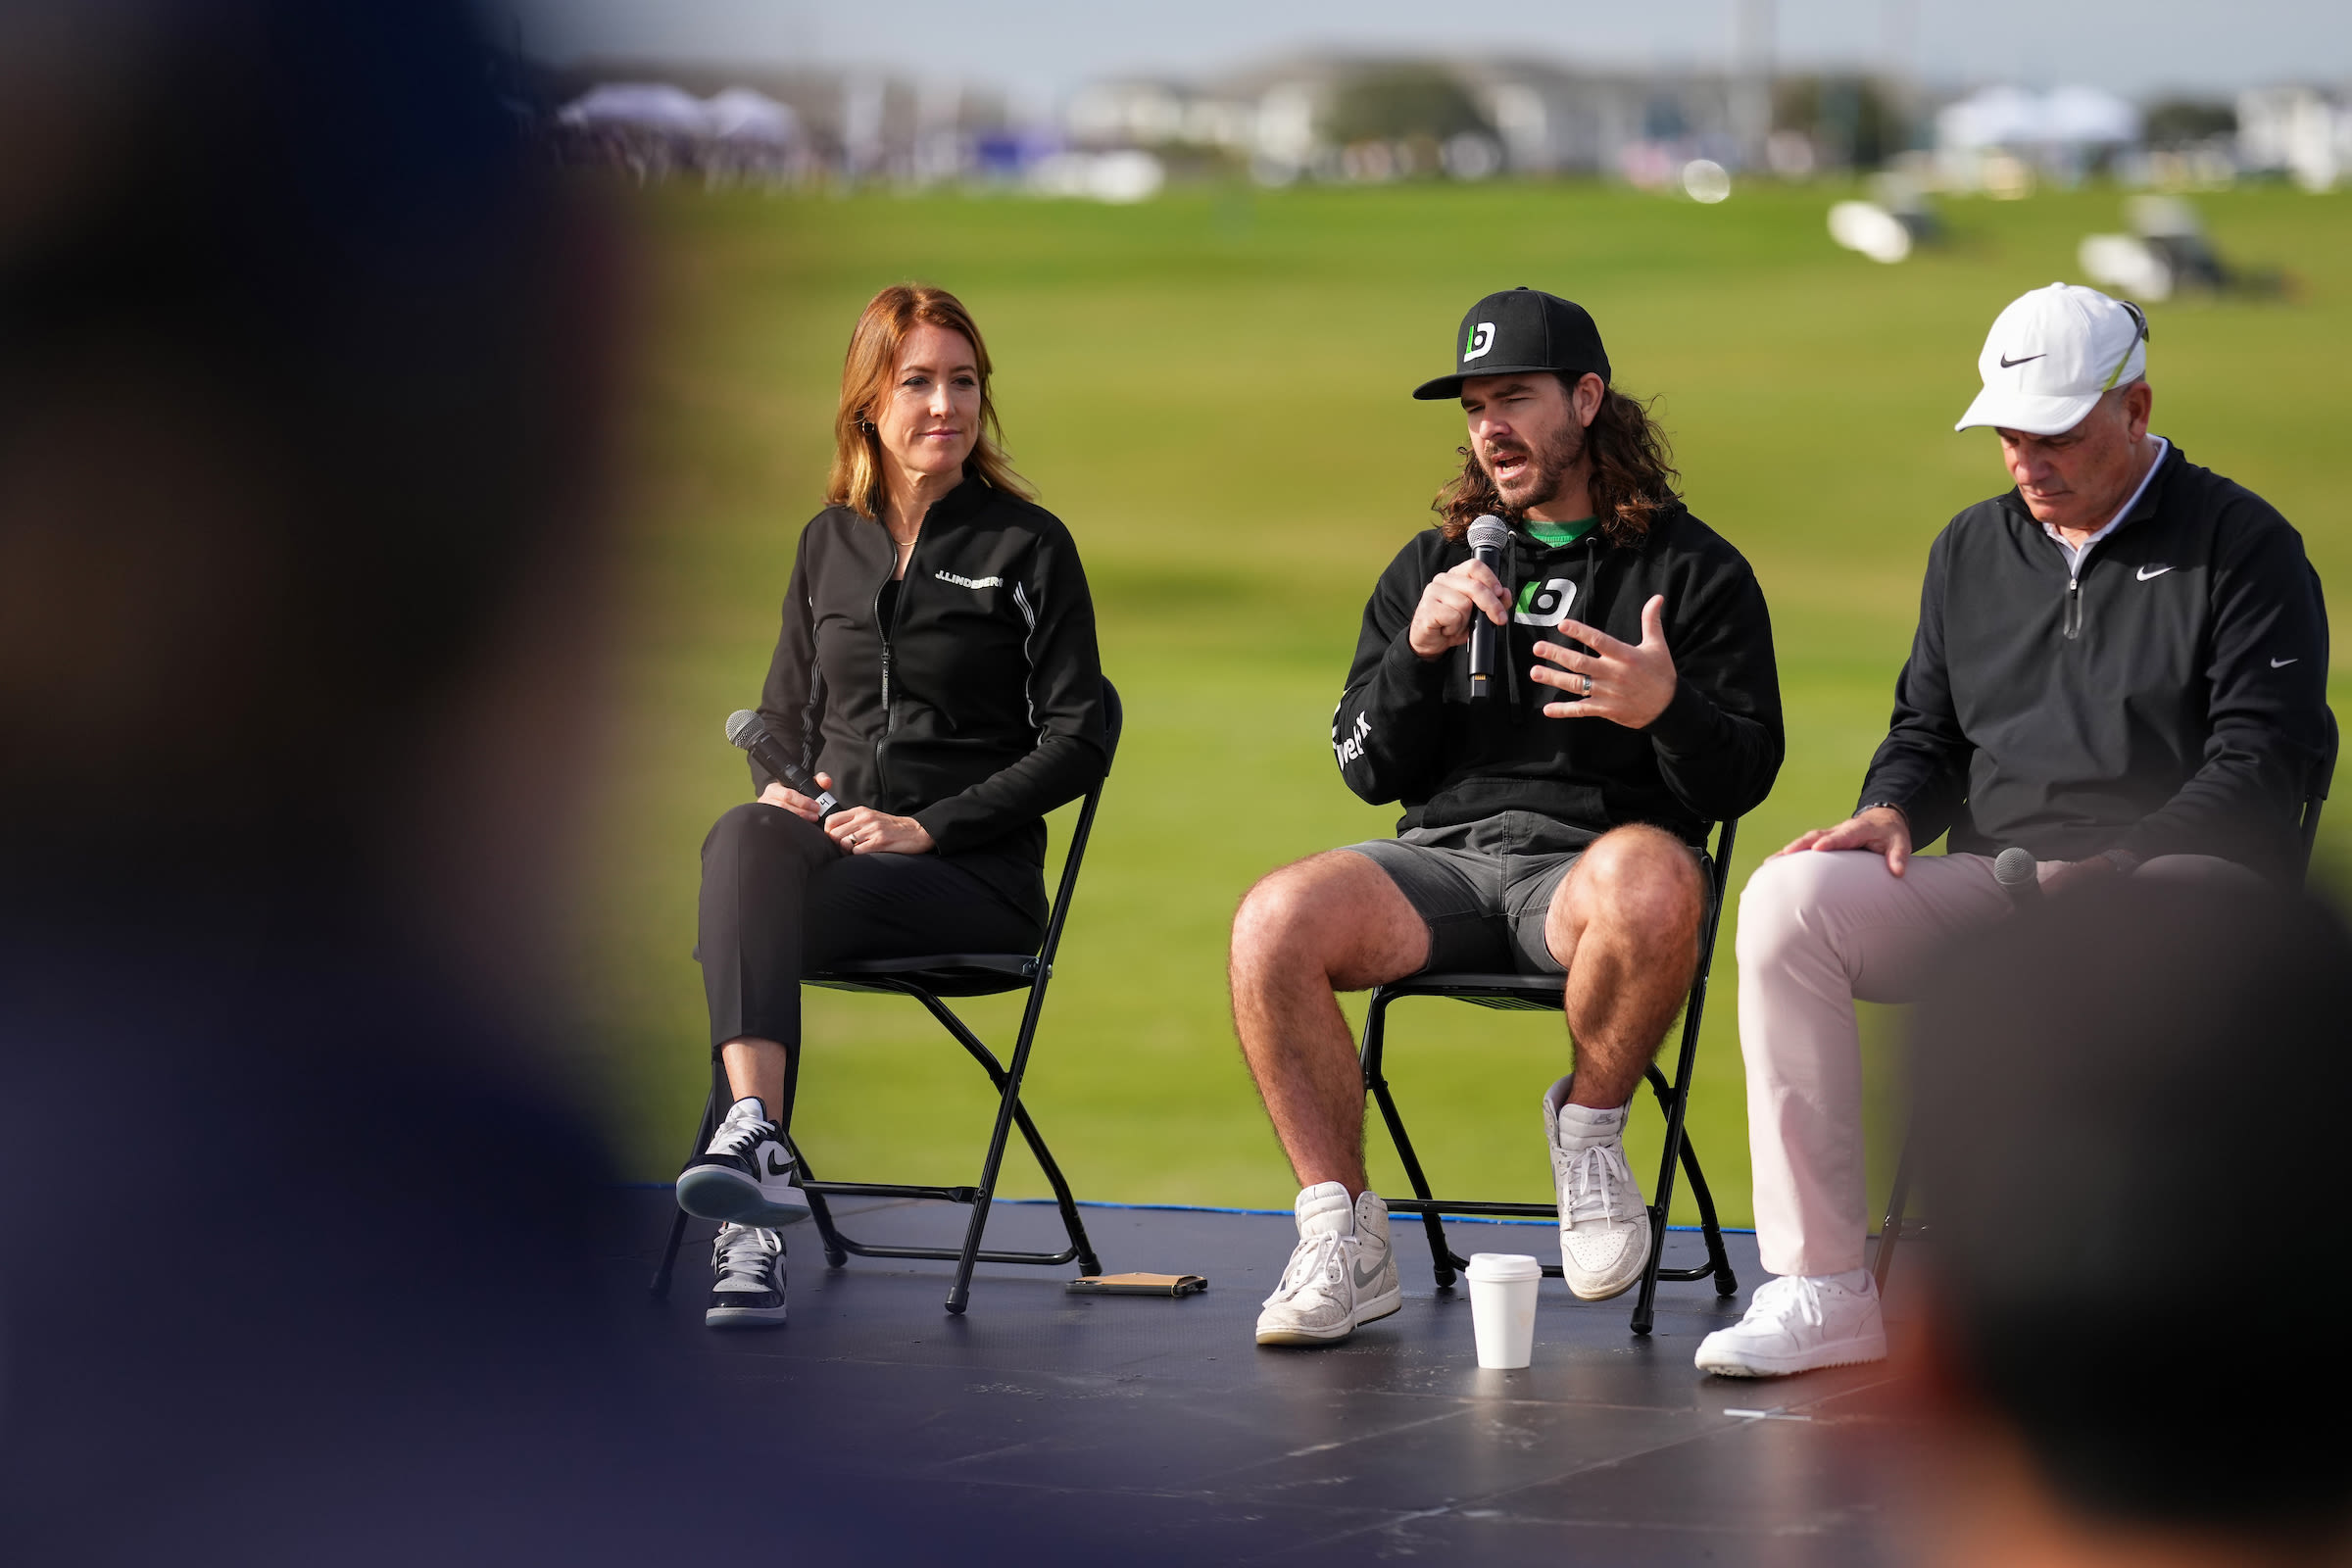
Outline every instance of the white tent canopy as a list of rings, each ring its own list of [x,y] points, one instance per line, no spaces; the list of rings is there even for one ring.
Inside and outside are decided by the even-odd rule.
[[[2140,137],[2140,113],[2129,102],[2102,89],[2071,85],[2043,94],[2013,87],[1990,87],[1945,107],[1937,116],[1937,140],[1943,147],[1966,150],[2037,147],[2081,148],[2133,144]]]
[[[704,107],[713,135],[724,140],[781,146],[788,145],[798,138],[799,121],[791,107],[745,87],[729,87],[712,96]]]
[[[576,126],[625,128],[699,139],[717,139],[745,145],[788,146],[799,138],[798,118],[788,106],[743,86],[724,89],[706,101],[667,83],[616,82],[597,85],[558,112],[561,122]]]

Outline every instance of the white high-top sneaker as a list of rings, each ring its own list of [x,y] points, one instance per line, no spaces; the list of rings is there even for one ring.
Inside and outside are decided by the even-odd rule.
[[[1638,1185],[1623,1155],[1622,1137],[1628,1108],[1598,1110],[1567,1102],[1572,1079],[1563,1077],[1546,1092],[1543,1103],[1545,1136],[1555,1181],[1563,1274],[1572,1294],[1585,1300],[1604,1300],[1622,1293],[1640,1279],[1651,1246],[1649,1217]]]
[[[1299,1239],[1279,1285],[1263,1303],[1254,1336],[1259,1345],[1315,1345],[1343,1341],[1358,1327],[1397,1311],[1401,1295],[1390,1238],[1386,1202],[1367,1190],[1350,1205],[1343,1184],[1327,1182],[1301,1190],[1295,1204]]]
[[[1885,1359],[1887,1346],[1875,1281],[1865,1268],[1839,1276],[1776,1276],[1758,1289],[1740,1323],[1706,1336],[1694,1354],[1695,1365],[1702,1371],[1730,1377],[1767,1377]]]

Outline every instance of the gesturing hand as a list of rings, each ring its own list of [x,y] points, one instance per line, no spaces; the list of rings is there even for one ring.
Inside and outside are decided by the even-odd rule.
[[[1635,646],[1573,619],[1560,622],[1557,634],[1584,643],[1595,651],[1589,654],[1548,642],[1537,642],[1533,652],[1558,668],[1540,664],[1531,671],[1532,680],[1576,694],[1580,701],[1547,703],[1542,710],[1549,717],[1604,717],[1636,730],[1652,722],[1668,706],[1677,690],[1678,676],[1662,631],[1664,596],[1654,596],[1644,604],[1641,615],[1642,641]]]
[[[1891,875],[1902,877],[1913,848],[1906,816],[1893,807],[1873,807],[1831,828],[1813,830],[1799,836],[1773,857],[1806,851],[1867,850],[1884,856]]]
[[[1468,641],[1474,616],[1483,612],[1497,625],[1505,624],[1510,607],[1508,598],[1493,570],[1475,560],[1463,563],[1432,579],[1425,589],[1407,631],[1408,646],[1423,660],[1433,660]]]
[[[913,818],[890,815],[869,808],[858,807],[837,811],[823,823],[824,830],[843,850],[854,855],[882,854],[924,854],[934,849],[933,840],[924,827]]]

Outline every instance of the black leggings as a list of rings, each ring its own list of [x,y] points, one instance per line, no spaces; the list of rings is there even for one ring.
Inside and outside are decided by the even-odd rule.
[[[722,814],[704,843],[697,954],[704,971],[713,1048],[745,1036],[779,1041],[791,1054],[784,1105],[769,1108],[779,1123],[788,1123],[799,1062],[801,978],[844,958],[875,958],[954,953],[1034,953],[1042,938],[1042,925],[969,871],[936,855],[846,855],[815,825],[781,808],[749,802]]]

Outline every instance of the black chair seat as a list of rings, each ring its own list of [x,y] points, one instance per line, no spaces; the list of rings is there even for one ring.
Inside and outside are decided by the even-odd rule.
[[[1385,989],[1393,997],[1433,996],[1449,998],[1502,1010],[1560,1011],[1564,1002],[1564,977],[1516,973],[1450,972],[1421,974],[1389,984]]]
[[[863,960],[845,960],[824,973],[804,976],[806,984],[843,991],[870,993],[899,992],[910,985],[939,996],[962,998],[1001,994],[1027,988],[1037,976],[1039,961],[1034,955],[958,954]]]

